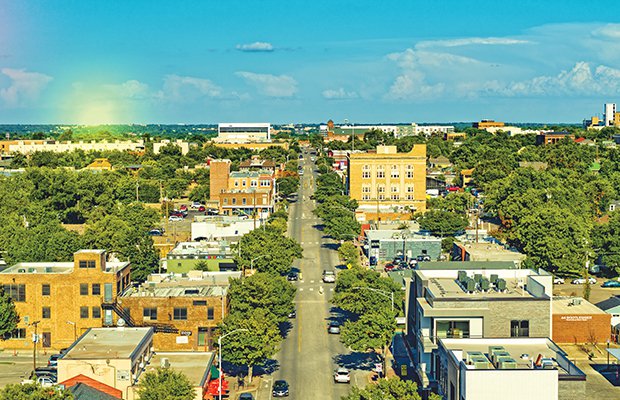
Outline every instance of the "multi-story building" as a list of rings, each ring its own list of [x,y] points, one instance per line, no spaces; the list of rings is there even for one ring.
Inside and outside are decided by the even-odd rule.
[[[397,256],[403,257],[406,261],[417,258],[419,256],[428,256],[433,260],[437,260],[441,253],[441,238],[426,236],[404,230],[390,229],[370,229],[364,231],[367,247],[367,257],[372,257],[379,262],[390,261],[394,260]]]
[[[573,140],[575,138],[573,134],[569,132],[544,132],[536,136],[536,145],[542,145],[555,144],[566,138]]]
[[[254,229],[261,226],[262,221],[259,219],[255,220],[244,216],[231,216],[220,215],[216,216],[196,216],[194,220],[191,224],[191,236],[192,240],[204,239],[209,240],[227,240],[231,242],[237,242],[240,237],[248,233]]]
[[[552,285],[552,275],[545,272],[514,268],[506,269],[480,268],[480,263],[454,262],[455,266],[450,269],[428,265],[432,263],[419,263],[412,277],[407,302],[407,340],[412,346],[413,356],[419,378],[424,387],[433,386],[439,378],[437,347],[440,339],[451,338],[499,338],[526,337],[549,338],[552,333],[551,307]]]
[[[31,262],[19,263],[0,272],[0,283],[14,301],[20,318],[17,329],[4,340],[0,340],[0,347],[16,349],[32,348],[32,334],[36,332],[41,336],[40,345],[44,348],[60,349],[69,346],[75,339],[89,328],[111,325],[115,319],[111,309],[105,306],[111,303],[131,285],[129,262],[110,262],[106,260],[106,252],[102,250],[80,250],[74,254],[74,262]]]
[[[214,139],[215,142],[232,143],[266,142],[271,140],[271,123],[218,123],[218,137]]]
[[[493,119],[484,119],[479,122],[474,122],[472,125],[473,128],[479,129],[492,128],[497,127],[495,128],[500,128],[505,126],[505,123],[492,120]]]
[[[209,162],[210,170],[210,200],[219,202],[220,194],[228,189],[228,180],[230,173],[231,164],[231,160],[225,159],[219,160],[212,160]]]
[[[406,136],[417,135],[421,135],[430,136],[433,134],[442,134],[453,133],[455,129],[454,126],[446,125],[419,125],[415,123],[410,124],[412,125],[399,125],[395,133],[395,138],[400,138]]]
[[[9,154],[15,153],[30,154],[38,151],[59,152],[68,152],[76,150],[91,151],[144,151],[144,144],[143,140],[131,141],[117,141],[111,142],[103,141],[99,142],[95,141],[70,141],[64,142],[53,140],[4,140],[0,142],[0,153]]]
[[[236,265],[233,259],[229,241],[209,241],[203,240],[194,242],[181,242],[173,249],[167,253],[165,263],[167,272],[177,274],[184,274],[192,270],[196,269],[199,263],[205,263],[209,271],[237,270]]]
[[[575,365],[564,351],[548,338],[473,338],[453,339],[445,338],[438,340],[437,369],[438,392],[447,400],[523,400],[580,400],[586,398],[586,374]]]
[[[616,104],[614,103],[605,103],[604,106],[604,125],[607,126],[614,126],[615,124],[616,112]]]
[[[515,265],[520,265],[526,257],[526,255],[513,250],[506,249],[505,247],[494,243],[484,242],[474,243],[458,242],[454,242],[451,252],[451,261],[507,261],[515,263]]]
[[[348,161],[347,188],[351,198],[357,200],[361,210],[381,212],[397,211],[401,212],[416,211],[424,211],[426,207],[426,144],[415,144],[409,153],[398,153],[396,146],[378,146],[375,152],[349,154]]]

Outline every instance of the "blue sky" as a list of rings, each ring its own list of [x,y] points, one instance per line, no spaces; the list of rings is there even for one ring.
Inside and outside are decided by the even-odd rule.
[[[237,1],[168,1],[0,0],[0,123],[215,123],[225,121],[313,122],[349,120],[358,123],[474,121],[485,117],[515,122],[575,122],[601,112],[603,102],[620,102],[620,25],[617,18],[620,6],[616,1],[597,0],[443,1],[323,1]]]

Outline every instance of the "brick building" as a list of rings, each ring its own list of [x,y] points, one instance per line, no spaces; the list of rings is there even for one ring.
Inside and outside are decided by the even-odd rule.
[[[552,339],[558,343],[604,343],[611,338],[611,315],[602,310],[584,299],[577,297],[554,297],[552,309],[553,311],[553,328]]]
[[[0,340],[0,348],[21,349],[32,348],[32,335],[36,330],[40,337],[40,345],[44,348],[60,349],[69,346],[74,340],[88,329],[114,323],[115,319],[111,309],[106,309],[106,304],[113,303],[116,297],[131,285],[129,262],[110,262],[106,260],[106,252],[102,250],[80,250],[74,254],[74,262],[47,262],[19,263],[0,272],[0,284],[14,301],[20,318],[17,329],[4,340]]]

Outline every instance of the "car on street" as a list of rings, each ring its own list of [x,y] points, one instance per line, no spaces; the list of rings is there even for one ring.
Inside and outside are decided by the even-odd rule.
[[[291,311],[288,315],[288,318],[292,319],[296,318],[296,310]]]
[[[338,322],[334,321],[330,321],[328,325],[328,333],[333,334],[340,334],[340,325]]]
[[[249,393],[243,393],[239,395],[238,400],[254,400],[254,398],[253,394]]]
[[[395,270],[396,268],[395,264],[389,263],[387,264],[386,264],[384,268],[385,272],[390,272]]]
[[[287,278],[288,281],[297,281],[299,277],[298,278],[298,273],[292,271],[288,273]]]
[[[205,207],[201,205],[201,206],[198,207],[198,211],[201,212],[205,212],[206,210],[206,208]]]
[[[172,215],[169,217],[169,221],[173,222],[178,221],[182,221],[184,217],[176,215]]]
[[[335,383],[350,383],[350,372],[348,369],[344,368],[338,368],[334,373],[334,379]]]
[[[190,207],[190,208],[194,209],[198,209],[201,205],[201,203],[199,202],[193,202]]]
[[[36,383],[41,386],[45,388],[46,387],[50,387],[54,386],[55,382],[55,380],[50,377],[46,376],[41,376],[36,379]]]
[[[334,271],[332,271],[324,270],[323,272],[322,279],[324,283],[335,283],[336,279],[336,277]]]
[[[162,236],[163,234],[163,232],[161,230],[157,229],[151,229],[148,233],[148,235],[153,236]]]
[[[601,285],[601,287],[606,288],[620,288],[620,281],[614,280],[608,280]]]
[[[273,397],[284,397],[289,396],[289,384],[284,380],[276,380],[274,383],[273,387],[272,392]]]
[[[57,367],[58,359],[62,358],[62,354],[53,354],[49,357],[48,362],[48,367]]]
[[[553,283],[556,284],[564,284],[565,282],[565,280],[563,278],[555,276],[553,280]]]
[[[187,205],[183,204],[181,205],[180,206],[180,210],[183,211],[187,211],[188,209]]]
[[[431,261],[431,257],[428,255],[418,255],[416,258],[417,261],[420,262]]]
[[[578,278],[576,279],[575,279],[570,283],[575,284],[585,284],[586,281],[585,278]],[[589,283],[592,284],[596,284],[596,282],[597,282],[595,278],[590,277],[589,279]]]

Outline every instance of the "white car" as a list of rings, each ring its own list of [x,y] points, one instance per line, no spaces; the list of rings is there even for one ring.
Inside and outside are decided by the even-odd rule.
[[[179,216],[174,215],[169,217],[169,221],[173,222],[178,221],[182,221],[183,219],[183,218]]]
[[[553,283],[556,284],[564,284],[565,282],[564,278],[559,277],[555,276],[553,280]]]
[[[335,273],[332,271],[330,271],[324,270],[322,279],[324,283],[335,283],[336,279]]]
[[[195,209],[196,209],[200,208],[202,204],[199,202],[193,202],[190,207],[190,208]]]
[[[576,279],[575,279],[570,283],[575,284],[585,284],[585,278],[578,278]],[[597,282],[595,278],[590,277],[589,279],[589,283],[592,284],[596,284],[596,282]]]
[[[334,373],[334,379],[335,383],[350,383],[350,372],[348,369],[344,368],[338,368]]]

